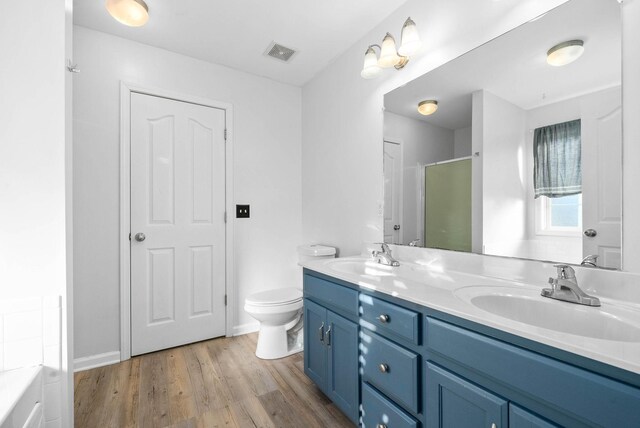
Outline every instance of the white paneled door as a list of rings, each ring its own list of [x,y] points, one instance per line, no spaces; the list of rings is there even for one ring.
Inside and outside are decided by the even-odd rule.
[[[224,335],[225,327],[225,110],[136,93],[131,93],[131,342],[132,356]]]
[[[402,239],[401,221],[402,209],[402,152],[400,144],[388,141],[384,141],[383,159],[384,179],[384,242],[392,244],[402,244]]]
[[[583,106],[582,116],[582,154],[583,226],[584,230],[583,243],[583,255],[598,255],[598,266],[621,269],[621,225],[622,205],[621,201],[622,175],[620,169],[622,154],[622,120],[621,97],[619,90],[610,90],[605,93],[600,102]]]

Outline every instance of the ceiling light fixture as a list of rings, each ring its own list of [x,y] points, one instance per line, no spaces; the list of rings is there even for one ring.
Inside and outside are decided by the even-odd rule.
[[[133,27],[139,27],[144,25],[148,20],[149,16],[148,11],[148,7],[144,0],[106,0],[105,6],[112,17],[122,24]]]
[[[425,101],[421,101],[418,105],[418,112],[423,115],[427,116],[432,114],[436,112],[438,108],[438,102],[435,100],[423,100]]]
[[[376,44],[368,46],[365,55],[363,68],[360,75],[367,80],[379,76],[383,68],[387,68],[394,67],[398,70],[402,69],[413,55],[421,48],[421,42],[415,22],[409,17],[405,22],[402,28],[401,35],[401,44],[399,49],[396,49],[395,39],[390,33],[386,33],[381,46]],[[378,58],[374,49],[377,47],[380,51],[380,57]]]
[[[554,66],[564,66],[578,59],[584,53],[584,42],[581,40],[572,40],[563,42],[556,45],[547,51],[547,64]]]

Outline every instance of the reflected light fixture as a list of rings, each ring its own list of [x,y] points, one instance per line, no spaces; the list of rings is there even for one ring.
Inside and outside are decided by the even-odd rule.
[[[133,27],[139,27],[144,25],[148,20],[149,16],[148,11],[148,7],[144,0],[106,0],[105,7],[112,17],[122,24]]]
[[[563,42],[556,45],[547,51],[547,64],[554,66],[563,66],[575,61],[584,53],[584,42],[581,40],[571,40],[569,41]]]
[[[423,115],[427,116],[432,114],[436,112],[438,108],[438,102],[435,100],[423,100],[425,101],[421,101],[418,105],[418,112]]]
[[[368,46],[365,54],[365,58],[361,76],[366,79],[370,79],[379,76],[383,68],[389,68],[394,67],[398,70],[402,69],[413,55],[421,48],[421,42],[415,22],[409,17],[405,22],[402,28],[401,35],[401,43],[400,48],[396,49],[396,43],[394,38],[390,33],[386,33],[381,46],[376,44]],[[380,51],[379,59],[374,48],[378,48]]]

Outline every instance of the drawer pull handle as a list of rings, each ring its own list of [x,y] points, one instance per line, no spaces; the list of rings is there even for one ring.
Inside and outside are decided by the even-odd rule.
[[[385,424],[377,424],[376,428],[387,428],[387,425]]]
[[[329,327],[325,333],[325,340],[324,338],[325,343],[327,346],[331,346],[331,326],[329,326]]]
[[[385,314],[380,314],[378,318],[381,323],[387,323],[391,320],[390,319],[389,315]]]
[[[320,342],[323,342],[324,344],[324,323],[323,321],[319,329],[318,330],[318,335]]]
[[[379,365],[379,368],[380,372],[384,373],[388,373],[389,371],[389,366],[386,364],[383,363]]]

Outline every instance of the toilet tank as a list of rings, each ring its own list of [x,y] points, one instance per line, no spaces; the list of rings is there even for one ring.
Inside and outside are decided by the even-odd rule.
[[[326,246],[320,245],[312,244],[310,245],[302,245],[297,247],[298,255],[298,261],[300,262],[330,258],[334,258],[337,250],[333,247]]]

